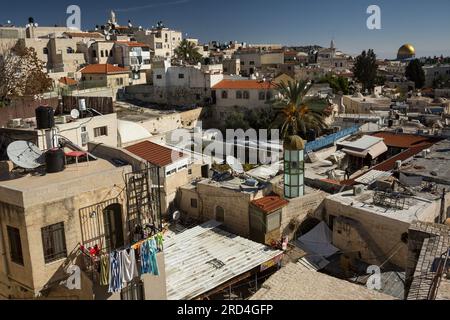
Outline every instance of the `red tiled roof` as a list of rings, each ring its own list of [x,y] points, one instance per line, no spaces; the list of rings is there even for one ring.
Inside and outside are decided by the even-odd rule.
[[[95,32],[66,32],[65,34],[72,38],[104,38],[104,37],[101,33]]]
[[[63,77],[59,79],[59,82],[66,85],[70,86],[77,85],[78,83],[77,81],[71,78],[67,77]]]
[[[215,89],[256,89],[260,90],[273,89],[275,88],[275,85],[271,82],[265,82],[258,80],[223,80],[217,84],[212,88]]]
[[[428,138],[415,135],[397,133],[387,132],[379,132],[372,135],[373,137],[383,138],[386,145],[390,147],[405,148],[409,148],[418,146],[424,143],[429,143],[433,141]]]
[[[149,141],[144,141],[139,143],[125,148],[126,150],[147,161],[152,164],[160,167],[164,167],[169,165],[173,163],[177,160],[186,157],[185,153],[175,151],[171,149],[157,144]]]
[[[268,214],[284,207],[290,203],[287,200],[283,199],[277,195],[272,195],[274,196],[268,196],[252,201],[251,203],[265,213]]]
[[[81,70],[79,71],[83,74],[107,74],[124,73],[128,73],[129,71],[130,70],[120,67],[109,64],[92,64],[87,66]]]
[[[123,44],[128,46],[131,47],[148,47],[150,46],[146,44],[141,42],[129,41],[116,41],[115,43],[119,44]]]

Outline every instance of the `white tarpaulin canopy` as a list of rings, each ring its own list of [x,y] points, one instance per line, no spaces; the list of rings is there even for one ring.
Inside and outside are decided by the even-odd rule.
[[[331,256],[340,250],[331,244],[332,240],[332,232],[324,222],[320,222],[313,230],[299,238],[296,242],[297,246],[307,253],[313,255],[321,256],[325,258]]]

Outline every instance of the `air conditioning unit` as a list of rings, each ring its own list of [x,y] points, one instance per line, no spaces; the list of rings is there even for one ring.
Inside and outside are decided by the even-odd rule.
[[[84,146],[88,144],[89,142],[90,141],[88,132],[82,132],[81,135],[82,145]]]
[[[17,118],[15,119],[11,119],[8,124],[8,127],[11,128],[19,128],[23,126],[23,119],[21,118]]]

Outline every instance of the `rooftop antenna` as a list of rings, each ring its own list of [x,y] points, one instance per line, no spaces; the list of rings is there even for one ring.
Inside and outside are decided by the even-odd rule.
[[[45,163],[45,159],[43,153],[37,146],[30,142],[26,141],[15,141],[8,146],[7,151],[8,158],[16,165],[22,168],[27,169],[35,169],[41,166]]]

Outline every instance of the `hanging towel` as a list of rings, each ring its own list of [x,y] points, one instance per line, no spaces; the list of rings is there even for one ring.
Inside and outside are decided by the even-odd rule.
[[[139,277],[136,263],[135,250],[131,248],[127,250],[123,250],[121,253],[122,257],[122,282],[125,284],[131,282],[134,278]]]
[[[150,248],[149,243],[148,241],[144,241],[141,246],[140,249],[141,269],[141,273],[144,274],[148,274],[152,272],[150,262]]]
[[[113,293],[120,292],[123,287],[122,278],[123,280],[122,271],[122,256],[121,252],[119,252],[115,251],[110,254],[110,277],[109,288],[108,292]]]
[[[159,272],[157,260],[157,252],[158,254],[157,244],[156,240],[154,238],[149,240],[148,239],[148,243],[150,252],[150,265],[151,273],[156,276],[159,276]]]
[[[108,286],[109,284],[109,279],[110,263],[110,259],[109,255],[103,255],[100,260],[100,285],[103,286]]]

